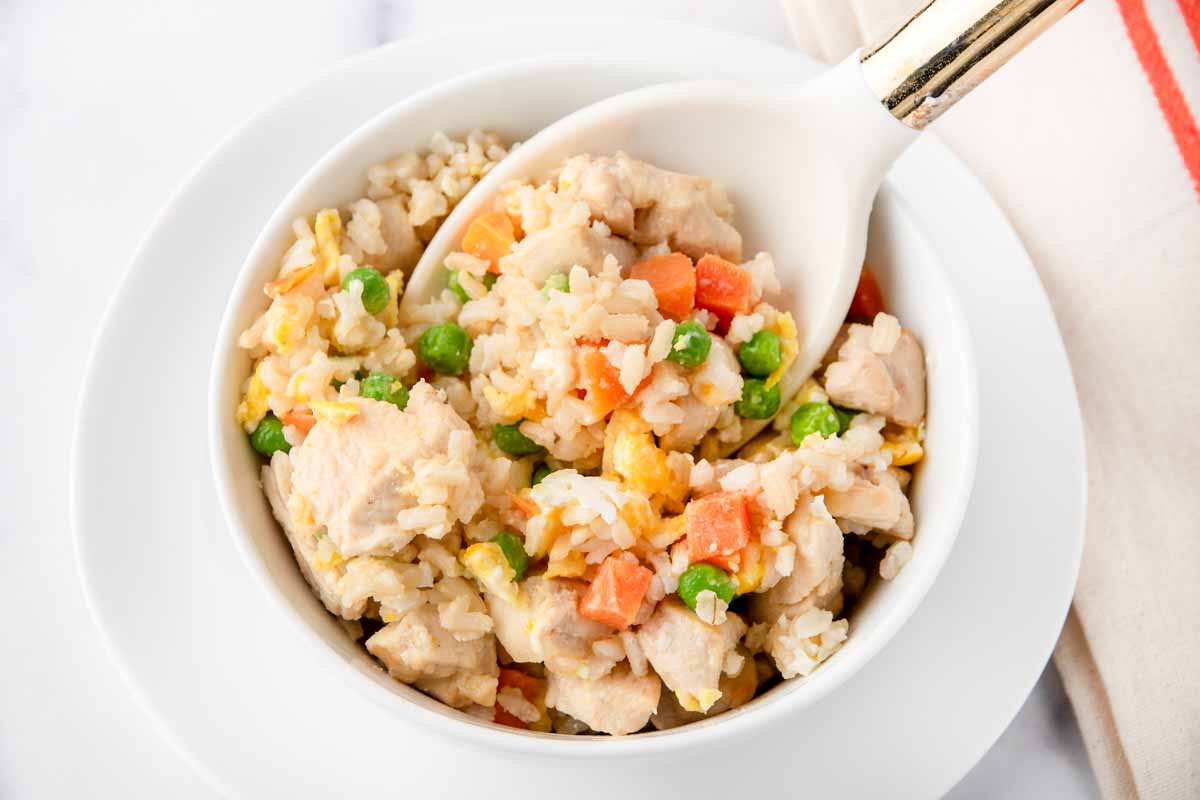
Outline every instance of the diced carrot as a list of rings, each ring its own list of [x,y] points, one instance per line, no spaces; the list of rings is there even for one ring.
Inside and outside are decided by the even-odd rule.
[[[284,425],[289,425],[295,427],[306,435],[316,423],[316,419],[312,412],[306,409],[302,411],[295,410],[284,413],[280,418]]]
[[[705,563],[710,563],[720,567],[732,574],[740,570],[741,562],[741,550],[736,553],[731,555],[715,555],[707,559]],[[672,553],[677,546],[685,551],[689,552],[689,564],[696,560],[690,556],[690,547],[686,536],[676,542],[672,549]]]
[[[695,305],[708,310],[718,317],[718,329],[723,332],[737,313],[749,313],[751,306],[752,285],[750,275],[738,266],[715,255],[707,254],[696,263],[696,288]]]
[[[317,271],[315,266],[311,265],[293,271],[278,279],[267,283],[264,287],[265,294],[272,298],[287,293],[301,284]]]
[[[601,563],[591,584],[580,600],[578,610],[581,616],[620,629],[628,627],[636,617],[654,573],[635,562],[625,560],[616,556],[609,556]]]
[[[870,324],[876,315],[885,310],[880,289],[874,275],[868,267],[864,264],[847,316],[848,321]]]
[[[685,510],[688,549],[690,562],[710,562],[727,569],[738,566],[731,560],[750,542],[751,532],[748,504],[745,494],[738,492],[718,492],[690,501]]]
[[[517,242],[524,238],[525,233],[522,227],[520,217],[509,214],[507,216],[513,227],[514,237]]]
[[[659,311],[665,316],[678,321],[686,319],[695,306],[697,280],[695,268],[690,258],[682,253],[675,252],[669,254],[656,256],[633,265],[630,269],[629,278],[645,280],[650,284],[657,298]]]
[[[581,349],[581,370],[588,399],[597,417],[602,418],[630,398],[619,380],[619,370],[611,364],[599,348],[586,347]]]
[[[540,708],[544,692],[542,681],[534,677],[515,669],[501,667],[499,671],[497,691],[512,687],[519,689],[526,700]],[[510,713],[498,703],[494,707],[493,721],[498,724],[521,729],[527,729],[531,726]]]
[[[522,730],[526,730],[530,727],[526,723],[513,715],[497,703],[493,709],[493,721],[497,724]]]
[[[528,518],[536,517],[540,512],[540,508],[535,500],[526,495],[508,490],[507,494],[512,504],[516,510]]]
[[[487,212],[473,219],[462,239],[462,249],[472,255],[489,261],[489,272],[499,273],[499,260],[510,253],[516,238],[513,223],[507,215],[501,212]]]
[[[499,669],[498,690],[510,687],[518,688],[527,701],[537,704],[543,691],[543,682],[539,679],[516,669],[503,667]]]

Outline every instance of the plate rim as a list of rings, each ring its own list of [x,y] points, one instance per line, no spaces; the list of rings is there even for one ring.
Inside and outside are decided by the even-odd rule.
[[[331,77],[374,60],[386,61],[398,52],[413,45],[446,39],[449,33],[433,31],[400,40],[344,59],[322,70],[310,80],[270,102],[224,136],[183,178],[157,213],[121,273],[97,326],[97,336],[92,342],[85,365],[85,376],[77,405],[71,442],[68,496],[73,549],[87,607],[105,649],[127,688],[155,727],[192,768],[216,789],[228,793],[228,785],[177,734],[147,695],[110,635],[109,625],[97,602],[96,591],[85,564],[83,523],[80,517],[80,484],[86,478],[79,455],[85,435],[81,424],[86,398],[93,394],[99,379],[95,368],[112,322],[149,245],[200,177],[225,155],[248,130],[269,118]],[[1068,601],[1073,590],[1082,554],[1086,505],[1086,461],[1081,420],[1076,415],[1076,451],[1080,456],[1081,492],[1074,504],[1078,512],[1073,515],[1079,522],[1069,585],[1064,581]],[[928,146],[937,146],[948,165],[962,173],[960,177],[977,186],[980,196],[987,201],[1037,280],[1037,273],[1011,223],[979,181],[940,141],[934,143],[927,133]],[[729,33],[700,25],[671,22],[677,27],[689,27],[707,36],[723,37],[759,47],[783,48],[747,35]],[[1022,689],[997,735],[1010,723],[1037,677],[1035,673],[1031,681]],[[945,788],[958,781],[996,741],[991,737]],[[1068,374],[1074,407],[1078,414],[1078,403],[1073,376]],[[1056,332],[1056,345],[1069,369],[1060,333]],[[563,27],[566,21],[543,22],[543,29]],[[597,20],[609,25],[619,22],[618,18],[597,16]],[[1060,627],[1070,605],[1066,602],[1056,628]],[[938,249],[938,241],[930,240],[930,246]],[[1043,301],[1046,293],[1038,280]],[[788,53],[802,59],[802,53]],[[647,24],[662,22],[647,20]]]
[[[376,139],[380,130],[396,128],[396,120],[474,84],[493,84],[550,68],[568,72],[576,68],[607,69],[619,62],[605,54],[553,55],[504,61],[447,79],[385,106],[335,144],[297,180],[273,209],[234,277],[210,356],[207,417],[210,469],[228,532],[243,563],[272,603],[341,681],[407,721],[435,726],[443,736],[485,748],[562,758],[637,757],[681,751],[718,736],[744,734],[796,715],[829,697],[876,657],[896,637],[932,590],[956,543],[972,493],[979,448],[979,411],[978,366],[974,358],[975,346],[959,295],[942,274],[950,322],[946,332],[964,340],[957,352],[964,354],[961,382],[964,398],[963,471],[958,475],[962,489],[952,494],[940,529],[950,531],[947,542],[923,563],[923,582],[905,590],[889,607],[890,627],[859,635],[851,662],[832,660],[817,673],[774,694],[770,700],[682,728],[633,737],[548,737],[543,734],[502,731],[431,707],[422,697],[407,698],[386,690],[336,654],[296,612],[276,582],[261,552],[254,548],[249,525],[230,486],[226,399],[229,352],[245,323],[245,308],[237,301],[256,290],[255,268],[263,261],[264,253],[278,248],[278,233],[294,215],[297,201],[313,194],[314,182],[353,151]],[[915,220],[910,202],[885,178],[879,191],[909,221]],[[712,86],[715,81],[684,79],[646,85],[635,92],[670,93],[678,86]],[[914,229],[923,246],[935,253],[926,231],[918,226]],[[944,273],[936,258],[929,268],[936,273]],[[813,62],[813,77],[822,70]]]

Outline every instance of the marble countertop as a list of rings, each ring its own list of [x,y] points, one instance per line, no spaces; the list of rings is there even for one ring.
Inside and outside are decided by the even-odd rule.
[[[92,334],[136,244],[171,191],[218,141],[266,101],[302,84],[326,66],[357,52],[408,34],[484,20],[499,13],[478,0],[435,3],[393,0],[126,0],[117,4],[79,0],[5,0],[0,5],[0,265],[6,290],[0,297],[1,368],[18,379],[4,395],[0,429],[6,455],[0,467],[0,578],[11,613],[6,626],[7,654],[0,673],[0,797],[208,797],[212,793],[160,736],[123,686],[88,618],[75,569],[65,501],[73,415]],[[1093,797],[1098,796],[1071,711],[1054,668],[1049,665],[1020,714],[986,757],[950,794],[954,798]],[[719,0],[608,0],[606,13],[681,17],[787,45],[788,32],[775,0],[724,3]],[[595,6],[566,0],[532,0],[521,4],[523,15],[588,14]]]

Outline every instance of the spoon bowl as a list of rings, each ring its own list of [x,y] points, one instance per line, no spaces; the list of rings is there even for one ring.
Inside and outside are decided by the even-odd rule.
[[[469,222],[490,205],[505,183],[522,179],[543,180],[573,154],[613,155],[619,152],[666,169],[713,179],[726,189],[738,213],[735,223],[744,236],[744,255],[769,251],[782,277],[783,291],[765,299],[792,314],[800,336],[798,356],[780,382],[784,405],[814,371],[845,318],[861,271],[871,205],[887,170],[926,126],[1080,0],[930,0],[882,44],[862,54],[856,52],[823,74],[796,87],[768,88],[718,81],[665,84],[612,97],[567,116],[531,138],[493,169],[451,213],[412,272],[401,310],[423,305],[447,286],[444,258],[458,246]],[[744,420],[740,440],[723,445],[722,456],[737,450],[771,422]]]
[[[761,250],[772,254],[784,284],[782,292],[765,299],[792,313],[800,333],[800,355],[781,383],[782,395],[789,396],[815,368],[836,333],[854,292],[865,250],[870,206],[887,166],[917,136],[876,102],[839,103],[847,93],[869,94],[856,63],[847,62],[800,88],[759,88],[719,81],[672,83],[647,88],[599,102],[548,127],[514,150],[461,202],[431,242],[413,273],[401,303],[406,307],[424,304],[446,287],[447,271],[441,266],[447,254],[456,249],[470,220],[487,208],[504,185],[516,179],[543,179],[571,155],[624,153],[663,168],[711,178],[725,187],[738,214],[734,221],[743,236],[746,258]],[[756,433],[767,422],[759,420],[746,434]],[[862,153],[870,153],[874,163],[863,165]]]

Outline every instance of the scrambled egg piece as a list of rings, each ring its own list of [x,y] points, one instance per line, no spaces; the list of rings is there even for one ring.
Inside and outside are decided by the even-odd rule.
[[[739,568],[733,577],[737,584],[735,591],[737,595],[746,594],[755,590],[761,583],[765,573],[765,563],[761,545],[756,539],[750,541],[743,550]]]
[[[622,408],[614,413],[606,430],[602,469],[604,478],[625,483],[630,488],[649,496],[655,496],[681,503],[689,488],[680,481],[668,465],[667,454],[656,445],[648,424],[634,411]]]
[[[655,531],[646,538],[656,549],[666,549],[675,542],[684,537],[686,533],[686,517],[681,514],[676,516],[661,519]]]
[[[398,299],[401,295],[404,287],[404,274],[399,270],[395,270],[385,275],[385,280],[390,290],[390,302],[378,316],[381,322],[389,329],[398,326],[398,310],[399,306]]]
[[[307,296],[282,295],[275,298],[266,314],[266,322],[262,335],[262,342],[280,353],[289,353],[294,346],[305,338],[309,323],[314,315],[315,304],[312,298]]]
[[[519,589],[515,581],[516,572],[508,562],[500,546],[493,542],[484,542],[471,545],[460,554],[460,560],[468,572],[489,592],[511,604],[518,603]]]
[[[339,425],[346,423],[358,416],[360,412],[359,407],[353,403],[338,401],[310,401],[309,406],[317,420]]]
[[[326,286],[336,285],[340,279],[338,263],[341,253],[340,247],[342,231],[341,219],[336,209],[323,209],[316,214],[314,228],[317,255],[316,268],[320,269]]]
[[[260,377],[257,368],[250,379],[246,392],[236,411],[236,420],[248,432],[253,432],[269,410],[268,400],[269,390]]]
[[[483,390],[484,396],[495,415],[509,424],[525,419],[539,421],[545,417],[545,411],[533,393],[528,391],[512,392],[504,392],[491,385],[486,385]]]
[[[695,694],[684,691],[675,691],[676,697],[680,705],[684,710],[692,712],[706,712],[721,698],[722,694],[718,689],[704,689]]]
[[[314,567],[319,570],[327,570],[332,569],[344,563],[345,559],[333,544],[331,540],[328,536],[324,536],[318,541],[316,556],[313,563]]]
[[[769,389],[777,384],[783,375],[796,359],[799,352],[797,327],[790,313],[784,313],[778,315],[769,329],[779,336],[781,348],[781,359],[780,366],[767,377],[764,382],[765,387]]]
[[[566,577],[582,577],[586,571],[587,565],[584,555],[577,551],[570,551],[564,558],[550,561],[544,574],[545,578]]]
[[[621,518],[635,534],[643,537],[647,536],[656,529],[658,522],[658,517],[648,500],[643,497],[635,496],[628,499],[618,512]]]
[[[923,431],[916,427],[896,427],[889,425],[884,431],[884,440],[883,449],[892,453],[892,466],[909,466],[918,462],[923,458],[924,452],[921,442],[923,438]]]

